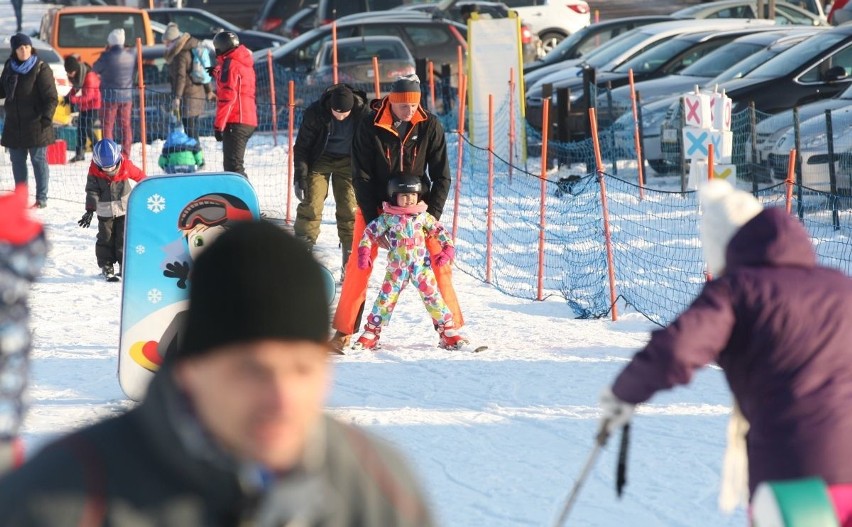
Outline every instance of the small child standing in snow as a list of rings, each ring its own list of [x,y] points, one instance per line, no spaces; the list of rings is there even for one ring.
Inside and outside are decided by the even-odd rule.
[[[122,265],[125,227],[125,218],[131,185],[128,180],[140,182],[146,175],[128,159],[122,155],[121,147],[108,138],[97,142],[93,148],[93,157],[87,177],[86,188],[86,211],[77,224],[85,229],[90,226],[93,214],[97,213],[98,231],[95,252],[98,264],[106,281],[118,281],[121,271],[116,274],[114,264]]]
[[[441,297],[431,263],[440,266],[449,264],[454,256],[454,246],[449,234],[436,218],[427,212],[427,204],[419,199],[422,189],[420,179],[413,176],[402,176],[389,181],[388,194],[394,203],[383,203],[383,213],[367,225],[358,249],[358,268],[367,270],[372,264],[371,256],[372,246],[385,236],[388,242],[388,266],[380,291],[365,325],[365,330],[354,346],[369,349],[377,348],[381,327],[387,325],[397,302],[400,293],[409,281],[413,281],[440,336],[439,346],[448,349],[455,349],[465,341],[454,327],[452,314]],[[427,236],[433,236],[441,242],[442,250],[431,259],[425,243]]]
[[[168,174],[193,173],[204,165],[203,153],[198,140],[187,135],[177,113],[173,113],[171,117],[172,121],[169,135],[164,143],[162,151],[157,164]]]

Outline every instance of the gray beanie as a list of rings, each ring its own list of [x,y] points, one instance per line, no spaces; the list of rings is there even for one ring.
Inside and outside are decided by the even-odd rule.
[[[165,42],[177,40],[182,34],[177,24],[171,21],[167,26],[165,31],[163,35],[163,41]]]

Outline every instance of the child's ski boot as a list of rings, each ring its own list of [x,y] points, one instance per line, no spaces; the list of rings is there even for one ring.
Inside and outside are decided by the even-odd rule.
[[[469,342],[453,327],[452,322],[444,325],[440,325],[436,328],[440,336],[438,344],[440,348],[451,350],[457,350],[462,348],[462,347]]]
[[[357,340],[353,347],[357,349],[377,349],[379,346],[378,342],[381,330],[381,326],[372,324],[368,322],[364,327],[365,331]]]

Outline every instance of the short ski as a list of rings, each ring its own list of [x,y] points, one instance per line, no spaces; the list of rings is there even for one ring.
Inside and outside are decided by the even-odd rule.
[[[438,347],[443,349],[450,350],[465,351],[469,352],[478,353],[487,350],[489,346],[483,345],[475,345],[467,341],[460,341],[457,345],[451,346],[443,346],[439,344]]]

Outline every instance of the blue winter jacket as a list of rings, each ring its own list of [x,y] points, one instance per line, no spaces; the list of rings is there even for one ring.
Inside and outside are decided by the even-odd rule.
[[[103,101],[116,103],[125,102],[131,102],[133,98],[133,88],[134,74],[136,70],[136,56],[134,52],[121,46],[110,46],[97,60],[93,66],[93,70],[100,75],[101,81],[100,87]]]

